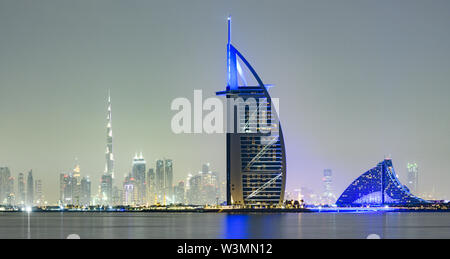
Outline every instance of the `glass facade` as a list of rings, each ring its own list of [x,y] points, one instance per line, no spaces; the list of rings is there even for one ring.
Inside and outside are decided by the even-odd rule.
[[[280,205],[284,199],[284,195],[286,175],[286,161],[284,141],[281,127],[274,104],[267,90],[268,86],[263,83],[255,71],[244,57],[230,42],[231,38],[229,33],[229,42],[227,46],[228,70],[228,82],[227,89],[216,94],[226,96],[228,105],[227,134],[227,205]],[[247,69],[256,85],[249,85],[242,68]],[[231,22],[229,18],[229,32],[231,28]]]
[[[414,196],[406,186],[402,185],[396,175],[391,159],[385,159],[376,166],[356,179],[342,194],[336,203],[336,205],[343,207],[375,206],[396,205],[402,205],[423,204],[428,202],[415,196]]]

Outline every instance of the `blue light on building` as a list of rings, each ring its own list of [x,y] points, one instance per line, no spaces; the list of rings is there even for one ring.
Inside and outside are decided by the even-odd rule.
[[[396,175],[391,159],[386,159],[359,177],[346,189],[335,204],[340,207],[382,206],[387,206],[391,205],[395,206],[404,205],[413,205],[426,204],[428,202],[413,195],[407,187],[401,184]]]
[[[227,83],[226,90],[217,92],[217,95],[224,95],[227,99],[229,116],[227,123],[229,127],[227,131],[227,205],[250,206],[256,205],[267,206],[274,206],[281,205],[284,199],[286,180],[286,155],[284,138],[276,107],[267,90],[269,86],[264,84],[259,76],[250,64],[231,42],[231,19],[229,16],[228,21],[227,66]]]

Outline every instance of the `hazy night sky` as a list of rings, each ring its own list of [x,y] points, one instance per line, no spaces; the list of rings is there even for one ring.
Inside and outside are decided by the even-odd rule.
[[[117,180],[122,182],[122,176],[130,171],[132,158],[136,152],[143,152],[149,167],[159,158],[173,158],[175,180],[184,180],[189,172],[198,172],[203,162],[211,162],[213,170],[225,174],[225,135],[174,135],[169,127],[174,112],[170,110],[170,102],[177,97],[186,97],[193,100],[193,89],[203,89],[205,98],[226,87],[226,16],[233,15],[233,43],[243,53],[266,83],[277,85],[271,91],[272,96],[280,98],[282,122],[287,144],[288,168],[288,190],[304,186],[322,192],[321,178],[324,167],[333,169],[336,193],[340,194],[353,179],[374,166],[386,156],[392,155],[397,172],[405,184],[406,163],[417,162],[420,168],[420,187],[422,191],[431,191],[434,187],[439,198],[450,198],[450,101],[450,0],[349,1],[249,0],[222,1],[202,0],[120,1],[0,0],[0,166],[9,166],[14,176],[32,169],[36,178],[42,178],[46,197],[52,203],[59,197],[59,173],[73,169],[77,157],[84,175],[90,175],[94,195],[105,164],[107,90],[112,89],[114,146]]]

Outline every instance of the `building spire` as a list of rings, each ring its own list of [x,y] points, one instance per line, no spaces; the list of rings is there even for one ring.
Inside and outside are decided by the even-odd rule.
[[[231,44],[231,26],[232,20],[231,15],[229,15],[227,21],[228,19],[228,44]]]
[[[231,28],[232,20],[230,15],[227,20],[228,26],[228,33],[227,54],[227,89],[230,90],[230,89],[235,90],[238,88],[237,69],[236,51],[232,45],[231,42]]]

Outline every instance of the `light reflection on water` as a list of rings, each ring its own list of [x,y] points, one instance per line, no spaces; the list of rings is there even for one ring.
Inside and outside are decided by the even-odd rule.
[[[223,230],[221,238],[230,239],[248,239],[249,237],[249,230],[251,222],[249,222],[250,216],[246,214],[231,214],[224,217],[223,216],[223,221],[222,225],[224,229]]]
[[[374,233],[382,238],[450,238],[450,213],[387,213],[383,212],[373,213],[306,213],[302,214],[292,213],[283,213],[266,214],[256,213],[248,214],[184,213],[51,213],[41,213],[35,212],[30,214],[30,226],[31,238],[65,238],[71,234],[76,234],[82,238],[151,238],[174,239],[202,239],[225,238],[229,239],[304,238],[365,238]],[[28,222],[26,213],[0,213],[0,238],[27,238]]]

